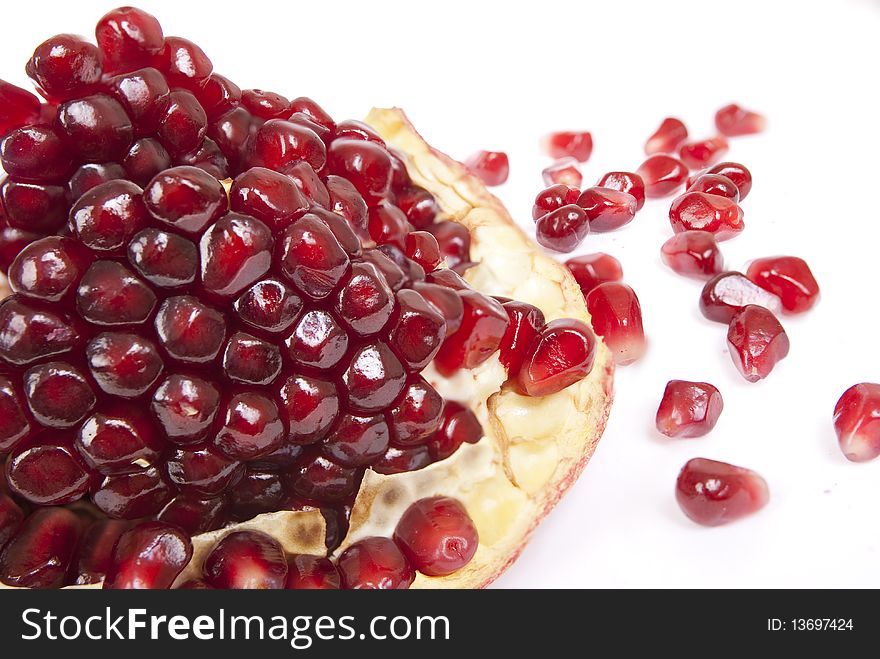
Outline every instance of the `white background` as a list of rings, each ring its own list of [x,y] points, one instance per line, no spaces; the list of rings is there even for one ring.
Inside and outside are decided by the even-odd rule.
[[[185,36],[204,46],[217,70],[243,85],[314,97],[337,118],[363,116],[371,105],[401,105],[430,142],[459,159],[480,148],[507,150],[513,163],[510,181],[496,192],[529,231],[531,200],[541,187],[538,136],[553,130],[591,129],[596,149],[584,172],[588,185],[609,169],[634,169],[642,161],[642,143],[665,115],[681,116],[696,137],[711,135],[714,110],[732,100],[766,113],[771,124],[764,135],[735,140],[728,158],[746,163],[756,180],[745,207],[746,232],[722,246],[730,268],[742,268],[748,259],[780,253],[798,255],[809,261],[824,293],[818,307],[806,316],[782,318],[792,340],[791,354],[764,383],[748,384],[736,373],[726,352],[725,327],[703,320],[696,305],[701,285],[672,274],[659,262],[659,247],[669,235],[668,200],[650,201],[632,224],[616,233],[588,237],[582,251],[607,251],[622,260],[626,278],[641,298],[651,348],[642,363],[617,371],[617,397],[607,431],[585,474],[537,532],[520,559],[496,584],[505,587],[669,587],[880,586],[880,463],[849,464],[837,448],[830,417],[839,394],[856,381],[880,381],[878,282],[880,146],[877,69],[880,58],[880,3],[871,0],[691,2],[483,2],[287,1],[190,2],[142,0],[138,5],[158,15],[167,33]],[[679,511],[672,495],[676,474],[687,459],[699,455],[757,469],[770,483],[772,502],[760,514],[726,527],[707,529],[692,524]],[[94,23],[114,2],[7,2],[0,48],[0,77],[24,85],[23,65],[36,43],[57,32],[92,33]],[[709,380],[722,390],[726,408],[714,433],[703,439],[671,441],[655,433],[652,419],[667,379]]]

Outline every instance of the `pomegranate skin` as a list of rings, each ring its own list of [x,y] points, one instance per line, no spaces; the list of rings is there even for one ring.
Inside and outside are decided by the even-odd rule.
[[[769,491],[766,481],[758,474],[748,469],[717,461],[701,458],[695,458],[686,463],[678,477],[675,490],[676,499],[683,512],[695,523],[705,526],[720,526],[739,519],[755,512],[765,506],[769,499]]]
[[[880,384],[872,383],[861,383],[848,388],[838,401],[834,410],[833,422],[841,450],[849,461],[864,462],[880,457]]]

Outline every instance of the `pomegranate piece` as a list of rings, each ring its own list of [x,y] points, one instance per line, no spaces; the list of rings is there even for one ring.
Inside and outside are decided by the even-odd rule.
[[[130,522],[118,520],[102,520],[94,522],[85,530],[77,553],[78,557],[72,582],[77,585],[96,584],[103,580],[111,568],[114,547],[119,538],[130,526]]]
[[[464,161],[464,165],[472,174],[476,176],[487,186],[497,186],[506,182],[509,176],[509,160],[507,154],[503,152],[485,151],[477,151]]]
[[[544,184],[548,186],[559,184],[579,189],[583,181],[583,177],[577,165],[577,160],[573,158],[563,158],[546,167],[542,172]]]
[[[661,248],[661,257],[664,263],[678,274],[699,278],[711,277],[722,272],[724,268],[724,259],[713,233],[705,231],[689,230],[676,234],[665,242]]]
[[[33,124],[38,120],[40,113],[40,103],[38,98],[29,92],[0,79],[0,137],[4,136],[12,130],[27,125]]]
[[[606,282],[592,289],[586,297],[586,302],[594,331],[601,336],[610,349],[617,364],[626,365],[638,360],[645,353],[646,345],[643,327],[641,307],[638,299],[632,288],[620,282]]]
[[[517,385],[528,395],[535,397],[550,395],[582,380],[591,372],[595,356],[596,346],[596,338],[591,328],[581,321],[573,319],[559,319],[546,324],[529,347],[518,375]]]
[[[461,326],[455,333],[446,338],[435,358],[435,366],[441,375],[448,377],[461,368],[472,369],[484,362],[499,349],[509,322],[507,313],[501,305],[495,300],[472,290],[460,291],[460,296],[464,306],[464,312]]]
[[[591,155],[593,147],[592,136],[590,132],[582,132],[564,131],[548,135],[542,141],[542,146],[545,153],[555,159],[571,157],[580,162],[587,162]]]
[[[778,362],[788,355],[789,349],[789,340],[785,331],[772,312],[762,306],[748,305],[732,317],[728,330],[728,347],[735,365],[746,380],[750,382],[756,382],[768,376]]]
[[[214,588],[227,589],[282,589],[286,585],[288,570],[286,557],[280,543],[269,535],[255,531],[237,531],[225,536],[212,550],[205,559],[203,569],[204,581]]]
[[[739,190],[731,180],[723,175],[713,174],[701,174],[695,178],[692,182],[688,181],[687,192],[701,192],[712,195],[722,196],[731,199],[735,202],[739,202]]]
[[[631,222],[635,215],[638,204],[636,198],[631,194],[601,187],[592,187],[583,191],[577,201],[577,205],[583,208],[586,212],[591,231],[602,232],[615,230]]]
[[[288,561],[288,572],[286,589],[332,589],[337,590],[341,588],[341,576],[335,565],[327,557],[299,554],[290,557]]]
[[[635,172],[643,179],[645,187],[645,195],[649,198],[656,198],[669,196],[685,183],[688,175],[687,166],[675,157],[663,154],[649,156]]]
[[[663,120],[658,128],[647,141],[644,148],[646,155],[673,153],[688,137],[688,130],[684,123],[679,119],[672,117],[668,117]]]
[[[675,491],[676,499],[683,512],[694,522],[704,526],[718,526],[732,522],[757,511],[764,507],[769,499],[769,491],[766,481],[758,474],[748,469],[717,461],[696,457],[685,464],[678,476]]]
[[[575,204],[580,194],[580,189],[562,184],[554,184],[539,193],[535,199],[532,211],[532,216],[535,221],[548,213],[570,204]]]
[[[169,589],[174,581],[190,561],[193,552],[190,538],[178,528],[161,522],[144,522],[122,534],[115,546],[112,563],[104,584],[104,589]]]
[[[623,271],[620,262],[611,255],[599,252],[574,257],[565,261],[565,265],[572,274],[585,296],[592,290],[599,285],[606,282],[616,282],[623,279]]]
[[[483,437],[484,433],[479,421],[471,410],[454,401],[446,401],[443,412],[443,422],[441,427],[427,443],[427,447],[433,460],[442,460],[454,454],[463,443],[476,443]]]
[[[548,249],[560,252],[570,252],[577,248],[590,231],[591,225],[586,211],[579,204],[569,204],[546,214],[538,219],[536,225],[536,239],[539,244]]]
[[[679,156],[682,162],[688,167],[692,169],[698,169],[710,166],[718,161],[727,151],[729,147],[727,140],[719,136],[698,141],[690,142],[683,144],[679,149]]]
[[[160,25],[155,17],[139,9],[132,7],[121,7],[108,12],[98,22],[96,28],[96,40],[101,53],[104,72],[110,75],[126,70],[130,70],[148,65],[164,48],[164,36]]]
[[[732,238],[741,232],[744,227],[742,210],[734,200],[713,194],[708,194],[701,192],[688,192],[674,199],[669,211],[670,224],[675,232],[698,230],[712,232],[718,241]]]
[[[595,187],[605,188],[632,195],[636,200],[636,211],[640,210],[644,205],[645,201],[645,186],[644,182],[639,175],[631,172],[615,171],[604,174],[597,183]]]
[[[701,294],[700,303],[700,308],[703,314],[707,319],[727,324],[738,313],[748,305],[760,305],[777,314],[781,309],[781,302],[776,296],[762,289],[740,272],[728,271],[716,275],[706,283]]]
[[[478,547],[478,534],[473,522],[462,504],[454,498],[438,496],[419,500],[409,506],[400,519],[394,532],[394,540],[414,568],[423,574],[430,576],[447,576],[461,569],[471,561]]]
[[[337,566],[342,578],[343,588],[348,589],[408,589],[415,577],[415,572],[407,559],[392,539],[380,537],[371,537],[359,541],[348,547],[339,558]]]
[[[835,406],[833,420],[840,447],[846,458],[854,462],[860,462],[872,460],[880,456],[880,384],[870,383],[862,383],[853,386],[846,390]]]
[[[9,586],[46,589],[61,587],[74,557],[81,529],[81,522],[73,512],[63,508],[39,508],[24,520],[16,536],[8,542],[0,555],[0,581]]]
[[[678,380],[672,380],[667,383],[656,417],[656,426],[659,432],[669,437],[680,438],[700,437],[709,433],[714,427],[723,409],[723,399],[718,389],[709,383]]]
[[[0,553],[5,546],[16,534],[25,518],[25,514],[12,498],[3,492],[0,492]]]
[[[508,326],[499,348],[499,360],[506,369],[510,377],[515,377],[519,372],[530,346],[546,323],[543,311],[531,304],[510,300],[501,304],[509,318]]]
[[[68,34],[61,34],[48,39],[37,47],[25,68],[27,74],[41,90],[48,100],[57,102],[87,95],[100,81],[102,73],[101,58],[98,48],[77,36]]]
[[[764,289],[779,297],[785,310],[792,313],[799,313],[809,310],[815,303],[819,296],[819,287],[809,267],[805,261],[797,257],[789,256],[776,256],[758,259],[752,262],[747,271],[747,277]]]
[[[739,191],[739,200],[741,201],[745,199],[751,189],[752,183],[752,177],[750,171],[744,166],[738,163],[728,162],[722,162],[710,168],[703,173],[723,176],[732,181]]]
[[[760,133],[766,128],[766,117],[756,112],[745,109],[736,104],[730,104],[721,108],[715,113],[715,126],[721,134],[732,137]]]

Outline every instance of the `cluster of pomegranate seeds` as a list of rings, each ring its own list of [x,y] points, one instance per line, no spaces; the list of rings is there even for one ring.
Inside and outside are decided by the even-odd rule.
[[[734,521],[757,511],[764,507],[769,499],[769,491],[766,481],[758,474],[750,470],[722,462],[701,458],[696,458],[687,462],[678,475],[675,490],[676,500],[683,511],[692,521],[705,526],[718,526]]]
[[[464,163],[470,172],[479,178],[482,182],[488,186],[496,186],[501,185],[507,181],[509,174],[509,160],[507,154],[503,152],[485,151],[478,151],[466,159]]]
[[[578,162],[587,162],[592,154],[593,146],[593,141],[591,132],[563,131],[547,135],[542,141],[542,147],[544,152],[554,159],[573,158]]]
[[[748,135],[762,132],[766,126],[766,120],[764,116],[756,112],[743,108],[736,104],[729,104],[718,110],[715,116],[715,125],[720,134],[730,137]]]
[[[846,458],[856,463],[871,460],[880,456],[880,384],[870,383],[861,383],[848,388],[838,401],[834,410],[833,420],[840,447]]]
[[[678,380],[671,380],[667,384],[659,407],[656,414],[656,426],[659,432],[669,437],[678,438],[691,438],[704,436],[713,429],[723,409],[723,399],[718,389],[709,383]]]

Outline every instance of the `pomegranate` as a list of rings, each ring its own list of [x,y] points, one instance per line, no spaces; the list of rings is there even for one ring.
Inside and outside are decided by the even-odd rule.
[[[506,182],[509,175],[509,162],[507,154],[503,152],[482,151],[478,151],[463,162],[471,173],[479,178],[482,182],[488,186],[497,186]]]
[[[679,474],[676,484],[675,495],[681,509],[692,521],[705,526],[719,526],[736,520],[758,511],[766,505],[769,499],[769,491],[766,481],[758,474],[750,470],[722,462],[701,458],[695,458],[686,463]]]
[[[428,576],[446,576],[459,570],[471,561],[477,549],[478,541],[477,531],[463,506],[457,500],[447,497],[435,497],[417,501],[410,506],[398,522],[394,534],[394,539],[415,569]]]

